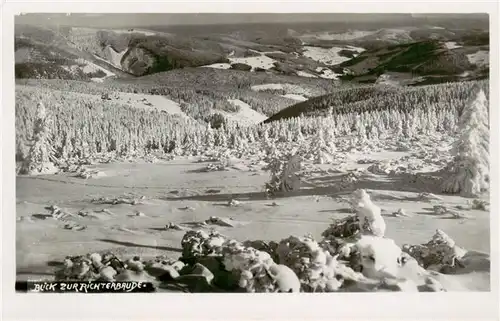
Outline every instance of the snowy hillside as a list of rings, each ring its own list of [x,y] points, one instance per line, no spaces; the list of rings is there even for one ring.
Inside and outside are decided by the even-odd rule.
[[[318,61],[327,65],[336,65],[348,60],[352,59],[350,58],[339,55],[339,51],[340,52],[347,49],[353,51],[357,52],[359,54],[365,50],[361,48],[352,47],[350,46],[346,48],[340,47],[333,47],[328,49],[324,48],[316,47],[304,46],[304,51],[303,55],[312,59]]]
[[[254,125],[259,123],[268,118],[264,115],[252,109],[250,105],[238,99],[230,99],[229,102],[234,105],[239,107],[239,111],[235,113],[223,112],[219,111],[217,112],[221,113],[226,116],[228,120],[233,121],[239,124],[246,125]]]

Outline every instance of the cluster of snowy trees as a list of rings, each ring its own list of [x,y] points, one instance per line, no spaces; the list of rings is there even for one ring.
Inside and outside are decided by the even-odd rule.
[[[19,94],[16,112],[17,120],[16,127],[19,151],[23,149],[22,145],[29,139],[26,135],[34,132],[36,118],[33,114],[37,100],[43,101],[49,108],[54,116],[54,120],[49,126],[56,158],[85,157],[97,153],[115,152],[123,155],[154,151],[184,155],[196,155],[218,148],[227,149],[241,152],[256,144],[261,145],[266,140],[278,143],[300,142],[314,137],[314,149],[328,153],[335,152],[335,136],[355,135],[360,143],[376,140],[395,135],[410,138],[417,135],[444,132],[454,133],[456,127],[457,111],[450,109],[444,110],[430,107],[428,111],[416,110],[407,113],[396,110],[365,112],[361,114],[340,114],[311,118],[300,117],[277,121],[269,124],[261,124],[253,126],[244,126],[229,122],[217,129],[211,128],[209,124],[186,119],[160,112],[152,112],[95,101],[72,101],[68,100],[52,101],[55,97],[39,96],[26,93]]]
[[[215,150],[229,152],[242,157],[246,154],[257,153],[274,145],[287,148],[292,144],[307,147],[301,155],[317,163],[325,163],[336,150],[337,137],[352,136],[359,145],[392,137],[410,140],[420,135],[446,134],[459,137],[454,147],[455,161],[448,168],[455,174],[443,186],[443,191],[457,193],[475,193],[486,189],[489,181],[489,132],[487,100],[483,90],[475,90],[480,93],[473,102],[446,106],[430,103],[425,108],[376,110],[359,113],[335,113],[331,107],[325,115],[317,117],[299,117],[284,119],[270,123],[245,126],[232,122],[226,122],[217,129],[202,121],[197,121],[155,111],[148,111],[115,105],[111,102],[77,100],[54,94],[49,90],[34,89],[30,91],[26,88],[16,93],[16,131],[17,157],[19,161],[31,159],[33,141],[43,132],[45,143],[50,145],[53,159],[83,158],[100,153],[115,153],[122,156],[133,155],[138,156],[153,152],[175,155],[195,155],[212,154]],[[52,116],[50,124],[43,122],[38,115],[41,102]],[[40,129],[40,121],[45,129]],[[469,96],[475,94],[469,90]]]

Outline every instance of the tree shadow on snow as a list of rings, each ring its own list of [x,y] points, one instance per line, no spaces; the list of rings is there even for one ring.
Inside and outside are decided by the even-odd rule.
[[[354,214],[352,210],[348,208],[339,208],[341,209],[327,210],[320,210],[317,212],[324,213],[335,213],[350,214]]]
[[[214,170],[210,170],[205,167],[201,167],[201,168],[194,169],[185,171],[185,173],[196,173],[198,174],[203,173],[220,172],[227,172],[230,170],[228,169]]]
[[[31,216],[34,218],[42,220],[44,220],[48,218],[50,218],[53,216],[50,214],[32,214]]]
[[[47,266],[54,267],[59,267],[65,264],[61,261],[56,261],[52,260],[47,262]]]
[[[160,231],[166,231],[166,228],[162,227],[164,228],[151,227],[153,228],[148,228],[149,230]]]
[[[416,212],[414,213],[420,215],[424,215],[438,217],[442,216],[441,214],[437,214],[433,212]]]
[[[413,182],[408,174],[401,174],[388,177],[376,177],[366,176],[359,178],[356,182],[345,184],[342,180],[342,176],[336,175],[321,178],[322,181],[329,183],[321,186],[316,186],[312,183],[315,179],[310,179],[302,184],[305,188],[295,191],[273,197],[269,197],[265,192],[232,193],[209,195],[207,190],[205,195],[198,195],[182,197],[165,197],[161,199],[169,201],[176,200],[188,200],[218,202],[226,202],[232,199],[252,201],[260,201],[265,200],[272,201],[290,197],[323,195],[336,196],[349,195],[357,189],[364,189],[372,191],[397,192],[407,192],[419,194],[423,192],[432,193],[437,195],[442,194],[437,183],[431,183],[424,185],[420,182]],[[378,200],[397,201],[421,201],[418,195],[412,196],[400,196],[374,192],[372,197],[374,201]]]
[[[297,191],[288,193],[284,195],[279,195],[275,197],[268,197],[267,193],[261,192],[235,193],[215,194],[217,195],[211,194],[198,195],[183,197],[170,198],[168,197],[163,199],[168,201],[177,200],[185,200],[208,201],[213,202],[219,206],[223,206],[222,204],[216,202],[226,202],[224,205],[227,206],[227,202],[231,200],[232,199],[243,201],[262,201],[266,200],[269,201],[278,200],[284,198],[300,196],[305,196],[324,195],[332,193],[332,188],[328,187],[324,188],[323,187],[319,188],[307,189],[302,189]]]
[[[145,245],[128,242],[114,240],[106,239],[98,239],[98,241],[116,244],[124,246],[133,247],[149,248],[153,249],[169,251],[174,252],[182,252],[182,249],[165,246],[159,246]]]

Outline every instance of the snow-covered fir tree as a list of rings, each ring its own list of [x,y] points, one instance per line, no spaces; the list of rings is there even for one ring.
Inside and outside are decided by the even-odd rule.
[[[489,133],[488,102],[484,92],[479,90],[474,100],[465,107],[460,118],[458,130],[459,135],[453,146],[452,151],[454,158],[452,162],[448,167],[451,172],[451,176],[445,180],[442,186],[442,191],[448,193],[460,193],[462,196],[473,197],[489,189]]]
[[[20,169],[20,173],[32,175],[40,174],[53,173],[57,171],[55,164],[54,151],[51,140],[50,131],[50,117],[47,112],[45,105],[41,101],[37,106],[37,113],[34,128],[33,137],[31,141],[31,145],[27,156],[23,162]]]
[[[323,130],[319,128],[316,135],[313,139],[311,143],[311,148],[308,154],[315,164],[324,164],[332,162],[332,156],[329,151],[329,149],[324,139]]]

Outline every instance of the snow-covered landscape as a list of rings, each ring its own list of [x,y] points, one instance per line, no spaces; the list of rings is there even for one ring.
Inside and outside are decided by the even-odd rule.
[[[119,38],[105,38],[107,33],[78,28],[72,36],[72,48],[92,48],[85,57],[64,61],[63,71],[91,77],[83,80],[43,77],[16,79],[16,280],[77,281],[149,281],[157,292],[285,292],[491,292],[490,195],[490,91],[488,78],[463,79],[480,73],[468,65],[461,69],[459,80],[416,84],[432,78],[416,73],[435,64],[424,61],[422,50],[463,50],[465,42],[445,41],[423,45],[418,41],[418,58],[408,42],[417,27],[362,30],[305,32],[290,40],[292,32],[272,46],[262,33],[214,44],[220,35],[206,36],[206,48],[224,48],[224,54],[186,49],[187,39],[176,50],[173,35],[165,41],[166,58],[153,51],[160,33],[140,28],[113,28]],[[365,61],[381,60],[377,68],[366,68],[375,81],[349,82],[352,65]],[[132,35],[152,46],[116,51],[111,43]],[[463,58],[475,66],[488,66],[489,51],[471,51]],[[410,74],[397,63],[408,57],[419,62]],[[350,41],[354,43],[303,45],[309,41]],[[24,65],[30,56],[24,50],[16,52]],[[367,49],[375,41],[387,41],[375,44],[386,49]],[[114,72],[96,64],[115,66]],[[192,58],[198,65],[182,65]],[[124,62],[124,54],[137,55]],[[132,74],[141,67],[146,74]],[[95,34],[104,39],[96,45]],[[394,53],[393,67],[387,58]],[[241,63],[246,69],[234,68]]]

